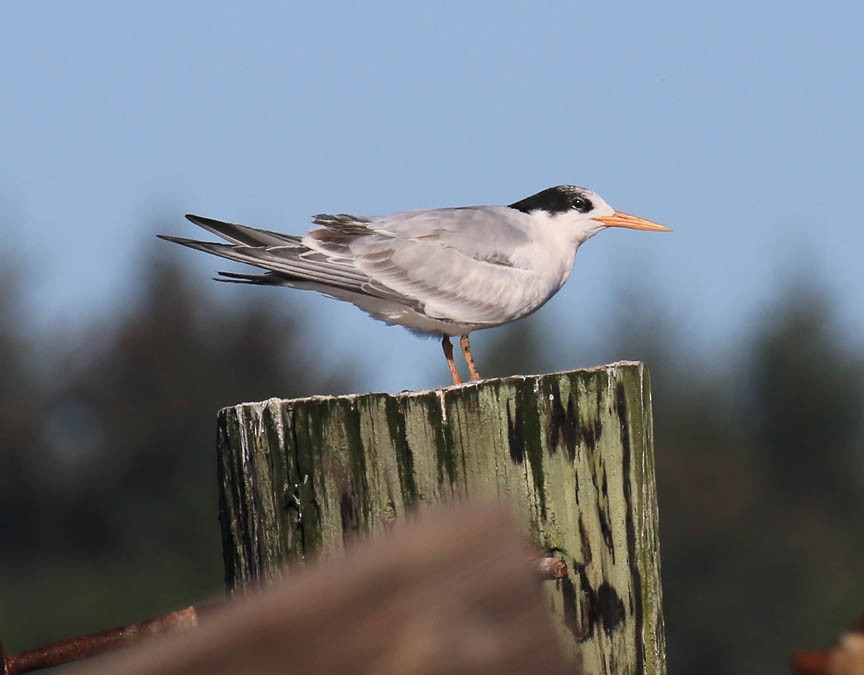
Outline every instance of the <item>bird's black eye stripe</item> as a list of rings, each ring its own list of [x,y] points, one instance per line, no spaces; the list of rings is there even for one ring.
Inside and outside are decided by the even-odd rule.
[[[580,196],[575,196],[571,201],[572,208],[582,213],[587,213],[594,207],[589,200],[585,198]]]

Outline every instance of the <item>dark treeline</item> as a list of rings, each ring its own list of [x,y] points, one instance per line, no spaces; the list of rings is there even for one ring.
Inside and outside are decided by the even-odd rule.
[[[0,530],[3,534],[0,561],[0,638],[14,651],[40,642],[127,622],[218,595],[223,581],[215,461],[215,413],[219,407],[246,400],[345,391],[349,384],[327,374],[351,370],[351,365],[331,362],[324,371],[313,357],[314,342],[302,331],[286,297],[278,315],[265,306],[266,295],[253,292],[234,305],[219,301],[225,294],[204,292],[208,279],[183,270],[183,262],[170,255],[155,255],[141,271],[140,292],[131,304],[69,335],[49,335],[27,340],[18,330],[21,317],[11,271],[0,295]]]
[[[141,270],[140,293],[130,305],[70,335],[25,336],[21,330],[21,298],[10,270],[0,282],[0,637],[12,652],[52,639],[130,621],[218,595],[222,580],[214,458],[215,410],[238,401],[363,389],[348,363],[330,363],[326,372],[312,358],[311,340],[287,297],[265,306],[269,294],[251,293],[232,306],[160,253]],[[800,286],[781,297],[743,339],[733,364],[718,363],[716,354],[697,354],[678,342],[674,323],[652,307],[631,299],[612,328],[597,359],[637,358],[648,363],[653,379],[664,593],[670,673],[785,673],[791,651],[830,640],[864,610],[862,522],[864,515],[864,387],[864,357],[839,336],[830,302],[816,290]],[[532,320],[498,331],[481,356],[484,373],[506,374],[537,369],[525,355],[544,353],[543,321]],[[556,368],[585,362],[585,354],[556,354]]]

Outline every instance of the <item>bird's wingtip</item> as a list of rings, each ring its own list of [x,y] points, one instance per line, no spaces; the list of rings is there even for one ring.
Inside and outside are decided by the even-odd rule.
[[[162,234],[157,234],[156,237],[163,240],[174,243],[180,244],[186,246],[196,247],[205,243],[201,242],[191,239],[172,235]]]

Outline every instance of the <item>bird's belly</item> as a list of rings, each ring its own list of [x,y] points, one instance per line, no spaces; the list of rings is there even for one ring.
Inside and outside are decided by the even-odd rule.
[[[473,330],[492,327],[513,321],[528,315],[540,308],[560,287],[556,280],[526,272],[517,275],[512,271],[509,277],[502,275],[497,279],[491,279],[487,276],[473,284],[469,281],[461,285],[458,297],[427,302],[424,307],[423,315],[438,322],[443,322],[455,326],[451,333],[455,335],[466,326],[471,326]]]

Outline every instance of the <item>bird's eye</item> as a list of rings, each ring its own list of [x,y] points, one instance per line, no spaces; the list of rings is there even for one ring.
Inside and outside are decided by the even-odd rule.
[[[571,202],[573,208],[579,211],[584,212],[588,211],[588,201],[581,197],[574,197]]]

